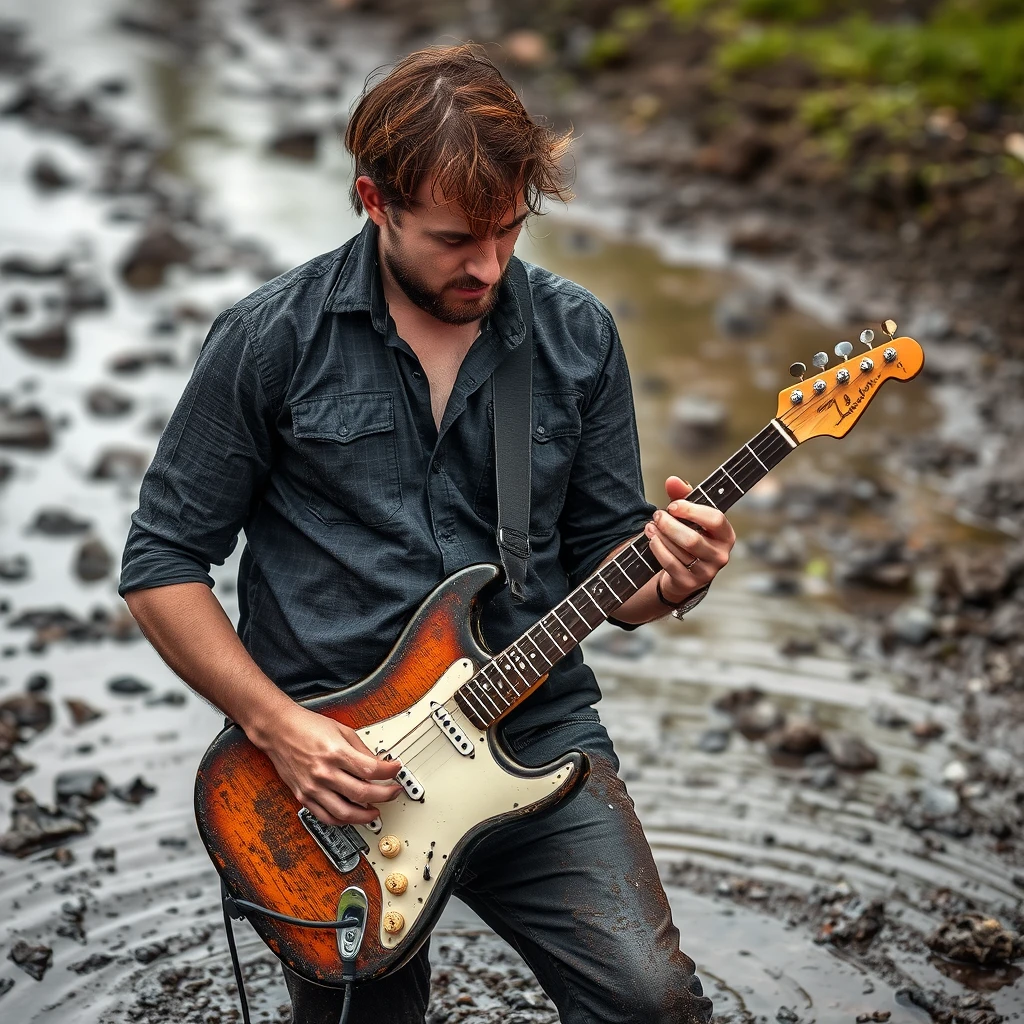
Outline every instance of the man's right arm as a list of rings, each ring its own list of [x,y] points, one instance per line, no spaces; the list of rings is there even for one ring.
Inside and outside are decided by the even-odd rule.
[[[165,430],[141,489],[140,501],[125,548],[120,590],[147,637],[171,668],[195,690],[241,726],[250,740],[268,755],[292,794],[327,824],[371,821],[377,812],[363,805],[393,798],[400,787],[372,782],[392,779],[401,767],[397,761],[386,762],[372,754],[349,728],[301,707],[284,694],[250,657],[212,590],[211,563],[222,563],[233,548],[253,498],[265,484],[273,461],[275,412],[261,378],[244,323],[237,314],[225,314],[214,324],[191,378]]]

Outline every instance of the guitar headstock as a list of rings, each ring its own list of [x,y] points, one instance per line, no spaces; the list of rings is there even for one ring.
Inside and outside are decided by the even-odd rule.
[[[813,359],[814,374],[808,374],[803,363],[793,363],[791,373],[800,378],[799,382],[780,391],[777,418],[799,443],[817,436],[842,437],[852,428],[884,382],[891,379],[906,381],[916,376],[923,366],[924,354],[920,343],[909,337],[894,337],[897,326],[891,319],[881,325],[888,336],[884,342],[874,347],[874,331],[863,331],[860,339],[866,350],[854,355],[851,342],[839,342],[834,353],[845,361],[826,369],[829,357],[821,351]]]

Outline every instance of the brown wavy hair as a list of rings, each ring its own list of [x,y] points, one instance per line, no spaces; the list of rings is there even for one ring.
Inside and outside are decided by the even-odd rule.
[[[530,210],[538,214],[544,196],[566,202],[573,198],[562,164],[572,140],[572,130],[561,135],[530,118],[517,94],[478,45],[466,44],[448,47],[434,46],[416,51],[399,62],[385,77],[372,86],[368,83],[347,124],[343,143],[355,159],[355,176],[368,175],[389,203],[406,210],[413,206],[415,192],[426,178],[433,177],[435,193],[463,208],[474,236],[485,237],[515,208],[521,191]],[[357,214],[364,211],[353,182],[350,199]]]

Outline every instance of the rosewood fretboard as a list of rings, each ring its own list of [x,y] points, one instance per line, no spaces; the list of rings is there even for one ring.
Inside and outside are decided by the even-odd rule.
[[[648,582],[662,569],[650,551],[648,539],[643,533],[576,588],[564,600],[482,668],[454,694],[457,704],[478,728],[489,727],[537,686],[550,669]],[[726,511],[796,447],[796,440],[774,419],[769,424],[695,488],[687,500]]]

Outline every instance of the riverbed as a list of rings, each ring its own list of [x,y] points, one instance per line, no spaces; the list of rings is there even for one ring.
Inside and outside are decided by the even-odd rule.
[[[0,967],[0,1011],[12,1022],[230,1020],[233,999],[215,876],[190,814],[194,771],[220,717],[182,686],[126,621],[116,590],[116,567],[144,468],[214,314],[254,288],[266,275],[339,245],[359,227],[347,206],[348,166],[334,126],[371,70],[408,46],[394,26],[357,14],[331,45],[311,50],[300,31],[274,39],[244,18],[219,17],[207,51],[186,67],[158,40],[114,24],[115,6],[97,0],[76,8],[44,2],[17,13],[54,89],[90,95],[111,120],[161,138],[159,167],[138,190],[104,188],[96,148],[14,116],[0,120],[0,258],[61,259],[104,290],[106,307],[67,313],[67,274],[4,274],[1,390],[15,409],[43,409],[50,444],[2,449],[11,470],[0,494],[3,558],[24,557],[26,572],[0,583],[4,612],[0,701],[31,685],[54,709],[54,723],[16,747],[32,770],[0,789],[0,822],[6,823],[19,786],[52,805],[56,777],[71,769],[100,774],[115,788],[140,777],[153,794],[93,802],[88,833],[22,859],[0,858],[0,957],[21,940],[53,949],[41,982],[5,958]],[[835,1020],[888,1012],[895,1023],[930,1019],[912,988],[1011,1020],[1024,1011],[1016,967],[973,971],[934,956],[920,940],[953,912],[976,906],[1008,923],[1020,904],[1019,863],[982,828],[964,836],[908,827],[906,809],[921,798],[968,804],[954,765],[982,757],[984,741],[965,734],[959,706],[914,689],[886,657],[876,622],[930,583],[924,571],[905,588],[880,591],[837,586],[837,565],[849,566],[857,547],[898,532],[918,547],[998,544],[998,538],[965,524],[894,457],[893,436],[926,438],[946,421],[940,389],[923,380],[887,386],[848,440],[809,442],[731,515],[741,537],[735,558],[694,615],[629,634],[601,628],[583,648],[602,684],[601,712],[669,891],[678,925],[722,1020]],[[699,482],[773,415],[790,366],[866,326],[835,322],[827,304],[731,268],[713,236],[690,238],[658,232],[608,201],[599,167],[578,177],[579,204],[533,222],[516,251],[591,288],[616,315],[632,370],[648,495],[657,502],[670,471]],[[453,901],[434,937],[436,1019],[552,1021],[554,1014],[513,954],[461,905]],[[168,224],[193,224],[207,260],[168,264],[158,288],[127,288],[120,270],[152,214],[152,192],[160,192]],[[787,716],[826,736],[854,736],[876,756],[875,768],[855,771],[779,748],[768,739]],[[288,1020],[284,988],[259,940],[240,925],[256,1020]],[[884,924],[866,945],[829,939],[842,919],[858,921],[874,900],[884,900]],[[94,627],[85,639],[70,639],[53,625],[16,625],[26,611],[59,607]],[[719,418],[699,443],[679,431],[679,401],[711,400]],[[67,324],[66,352],[44,355],[13,340],[38,336],[56,322]],[[72,179],[65,188],[40,189],[30,174],[45,153]],[[234,616],[235,558],[214,570],[218,595]],[[91,541],[111,558],[106,572],[82,580],[82,548]],[[300,156],[272,144],[297,123],[315,129]],[[100,385],[124,402],[121,412],[96,415],[86,399]],[[761,732],[736,727],[745,706],[779,718]],[[85,701],[99,716],[75,725],[66,700]],[[62,513],[66,528],[49,529],[39,510]],[[143,685],[110,688],[121,677]],[[5,101],[20,87],[8,77]]]

